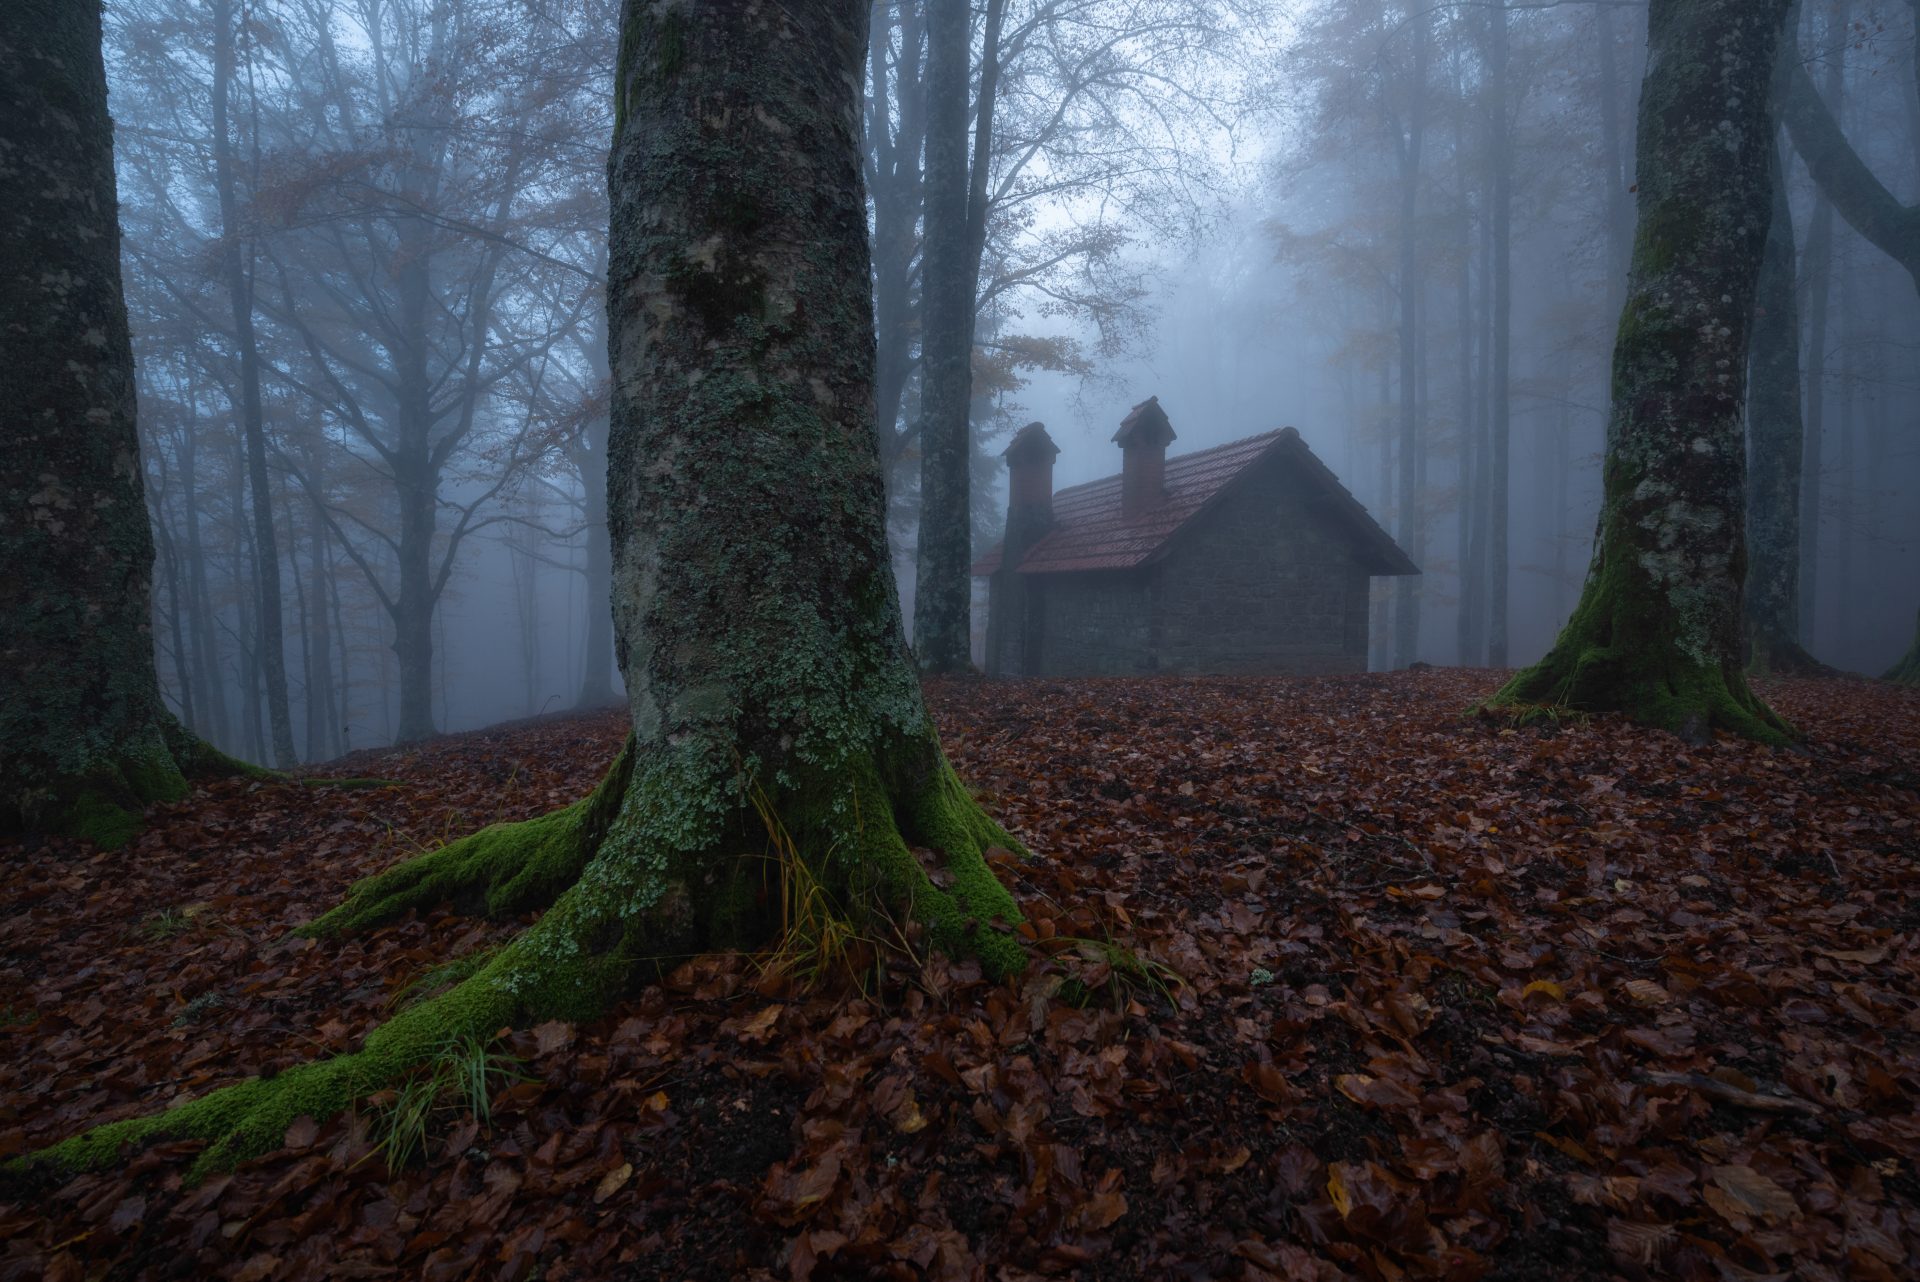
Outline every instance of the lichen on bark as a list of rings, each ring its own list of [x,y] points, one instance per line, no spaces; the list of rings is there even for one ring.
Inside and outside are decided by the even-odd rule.
[[[1494,706],[1555,705],[1590,711],[1622,711],[1644,722],[1699,738],[1718,728],[1771,743],[1787,740],[1791,731],[1750,691],[1744,671],[1745,459],[1742,409],[1754,293],[1771,211],[1767,89],[1788,0],[1654,0],[1649,13],[1650,63],[1638,119],[1639,217],[1630,282],[1616,340],[1600,534],[1581,600],[1547,657],[1510,680],[1489,702]]]
[[[91,1132],[32,1159],[79,1167],[112,1161],[124,1145],[167,1135],[209,1139],[201,1170],[272,1149],[297,1115],[325,1116],[398,1079],[450,1041],[537,1019],[591,1017],[670,957],[768,939],[779,913],[765,893],[771,831],[845,914],[917,919],[938,947],[977,955],[994,975],[1021,967],[1017,906],[987,860],[994,846],[1025,853],[967,792],[944,758],[904,641],[885,530],[880,464],[873,429],[873,340],[858,151],[858,96],[867,0],[827,0],[805,5],[627,1],[618,84],[624,107],[610,168],[613,213],[608,294],[613,375],[609,483],[617,656],[630,693],[632,733],[620,759],[589,798],[552,816],[484,830],[369,879],[309,929],[325,937],[443,902],[500,916],[541,914],[465,978],[375,1029],[359,1051],[261,1081],[243,1082],[164,1113]],[[655,66],[661,13],[677,18],[674,66]]]

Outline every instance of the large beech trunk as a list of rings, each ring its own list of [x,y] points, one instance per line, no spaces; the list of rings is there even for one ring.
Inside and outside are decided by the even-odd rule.
[[[188,734],[165,708],[159,691],[151,630],[151,572],[154,557],[135,422],[134,370],[120,274],[116,195],[98,5],[62,0],[12,0],[0,9],[0,567],[0,828],[79,835],[110,848],[132,838],[145,803],[184,797],[186,772],[231,764]]]
[[[1755,289],[1770,222],[1772,130],[1766,92],[1789,0],[1654,0],[1649,13],[1650,59],[1638,118],[1639,216],[1631,278],[1616,341],[1600,535],[1581,601],[1549,654],[1498,692],[1494,704],[1550,704],[1592,711],[1615,710],[1695,738],[1719,728],[1770,741],[1786,738],[1786,727],[1749,691],[1744,672],[1745,489],[1744,382]]]
[[[868,0],[815,0],[805,5],[626,1],[618,72],[608,293],[614,382],[609,470],[617,652],[630,694],[632,734],[614,767],[587,800],[533,822],[493,827],[374,876],[309,930],[327,936],[442,901],[499,914],[546,911],[452,990],[407,1009],[370,1035],[362,1051],[227,1088],[157,1116],[99,1128],[42,1156],[72,1166],[111,1161],[123,1144],[165,1134],[212,1138],[202,1168],[277,1146],[295,1116],[324,1116],[393,1081],[461,1035],[487,1036],[506,1023],[593,1015],[648,972],[648,959],[768,938],[770,854],[801,862],[840,912],[910,914],[942,948],[975,952],[994,973],[1019,968],[1024,953],[1002,928],[1019,914],[983,857],[991,846],[1019,848],[970,798],[945,762],[905,646],[883,524],[882,472],[873,427],[874,346],[857,141]],[[937,887],[913,849],[937,851],[947,886]]]

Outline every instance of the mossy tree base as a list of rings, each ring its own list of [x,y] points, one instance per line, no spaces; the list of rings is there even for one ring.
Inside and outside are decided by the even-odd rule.
[[[189,795],[191,779],[241,776],[273,781],[284,777],[229,756],[202,741],[162,711],[159,724],[131,739],[119,738],[82,760],[75,753],[85,745],[77,744],[53,766],[44,766],[0,802],[0,827],[89,840],[103,850],[116,850],[128,844],[141,830],[147,805],[181,801]]]
[[[1484,705],[1490,709],[1542,706],[1592,713],[1615,712],[1697,743],[1707,741],[1716,729],[1764,743],[1785,744],[1793,741],[1792,729],[1752,692],[1743,669],[1734,662],[1714,662],[1696,655],[1657,626],[1662,619],[1661,600],[1643,573],[1609,571],[1603,546],[1580,603],[1551,651],[1537,664],[1516,674]]]
[[[1517,674],[1483,706],[1492,709],[1518,709],[1535,706],[1594,713],[1619,711],[1639,723],[1672,732],[1694,744],[1709,741],[1716,730],[1768,744],[1785,745],[1794,741],[1793,729],[1751,691],[1744,673],[1691,664],[1664,664],[1635,659],[1600,644],[1566,654],[1564,642],[1539,663]]]
[[[493,826],[367,879],[305,933],[332,937],[447,902],[498,918],[545,908],[544,914],[449,990],[408,1008],[372,1032],[357,1052],[226,1087],[156,1115],[104,1125],[25,1160],[66,1169],[96,1168],[117,1161],[126,1148],[168,1138],[209,1140],[193,1169],[197,1176],[274,1150],[297,1117],[326,1118],[399,1081],[463,1038],[486,1038],[505,1025],[593,1018],[664,963],[704,949],[768,941],[778,915],[765,888],[779,876],[768,850],[768,817],[755,804],[772,801],[774,824],[842,912],[911,916],[943,950],[975,955],[996,976],[1020,970],[1026,953],[1008,929],[1022,918],[985,859],[989,848],[1023,849],[978,807],[948,766],[930,729],[918,742],[859,756],[773,797],[734,767],[702,770],[680,750],[637,755],[631,742],[592,796],[573,806],[526,822]],[[937,887],[913,851],[918,846],[940,853],[951,888]]]

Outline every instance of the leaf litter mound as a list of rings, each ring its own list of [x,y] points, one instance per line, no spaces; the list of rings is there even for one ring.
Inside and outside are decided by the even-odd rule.
[[[1461,715],[1496,674],[1438,671],[1322,680],[954,681],[928,691],[955,767],[1040,859],[998,864],[1027,913],[1036,964],[1010,985],[914,947],[866,956],[863,980],[802,989],[749,957],[698,956],[590,1026],[544,1025],[502,1037],[482,1116],[441,1102],[412,1163],[376,1147],[393,1100],[289,1129],[285,1150],[194,1186],[184,1180],[198,1144],[160,1144],[109,1172],[0,1182],[0,1278],[827,1278],[1899,1279],[1920,1275],[1920,904],[1920,694],[1863,682],[1768,682],[1763,693],[1807,734],[1804,751],[1721,741],[1700,748],[1611,719],[1527,727]],[[0,847],[0,1156],[353,1045],[401,1001],[520,926],[434,913],[337,943],[287,937],[363,875],[487,823],[538,815],[589,791],[625,733],[616,713],[530,722],[329,764],[326,773],[394,780],[382,789],[225,782],[155,812],[135,846],[107,856],[65,841]]]

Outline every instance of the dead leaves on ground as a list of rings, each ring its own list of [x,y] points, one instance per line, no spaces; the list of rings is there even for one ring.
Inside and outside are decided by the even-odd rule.
[[[1913,866],[1920,795],[1914,695],[1860,683],[1778,683],[1769,694],[1811,737],[1806,754],[1724,742],[1698,749],[1612,721],[1514,731],[1459,716],[1489,675],[1426,673],[1340,680],[954,683],[931,692],[955,766],[1043,860],[997,864],[1020,898],[1039,963],[1012,985],[988,985],[970,964],[894,962],[875,993],[794,993],[738,957],[695,958],[595,1026],[540,1025],[508,1039],[530,1077],[497,1094],[490,1129],[466,1119],[436,1132],[427,1164],[389,1175],[356,1116],[291,1127],[287,1151],[191,1190],[179,1184],[193,1145],[162,1146],[113,1171],[0,1202],[0,1276],[319,1277],[1031,1278],[1036,1277],[1898,1279],[1920,1269],[1920,1049]],[[409,982],[507,930],[437,914],[338,945],[289,945],[284,931],[406,848],[568,801],[592,785],[623,731],[616,716],[511,728],[351,763],[406,785],[378,794],[225,786],[166,812],[134,849],[108,862],[60,846],[8,851],[0,971],[0,1153],[356,1042]]]

